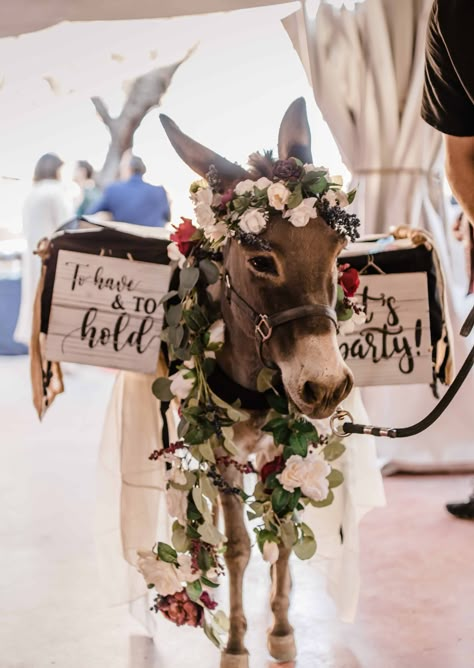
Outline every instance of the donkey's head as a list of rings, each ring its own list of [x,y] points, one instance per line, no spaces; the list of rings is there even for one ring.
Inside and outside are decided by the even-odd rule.
[[[266,242],[257,246],[233,239],[228,241],[224,250],[224,269],[228,283],[222,294],[222,310],[226,326],[226,341],[218,360],[224,371],[236,382],[250,389],[255,389],[258,374],[264,363],[279,367],[286,392],[302,413],[313,418],[327,418],[350,391],[353,383],[352,374],[342,358],[337,344],[336,327],[329,314],[336,304],[337,286],[336,258],[345,244],[345,239],[335,231],[320,217],[312,219],[304,227],[295,227],[279,215],[273,214],[265,230],[258,237]],[[243,179],[259,179],[258,171],[249,172],[230,162],[184,135],[170,119],[162,116],[162,122],[170,140],[182,159],[201,176],[205,176],[214,164],[225,190]],[[299,99],[292,104],[284,116],[280,129],[278,146],[280,159],[295,158],[311,164],[310,134],[304,100]],[[273,328],[271,335],[262,347],[251,313],[273,315],[286,312],[290,309],[299,309]],[[263,324],[264,335],[268,334],[268,328]]]

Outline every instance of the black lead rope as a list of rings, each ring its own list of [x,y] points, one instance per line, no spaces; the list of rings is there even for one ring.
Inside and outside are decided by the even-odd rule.
[[[341,437],[347,436],[351,434],[365,434],[379,437],[400,438],[412,436],[417,434],[425,430],[429,427],[441,416],[457,393],[465,380],[474,364],[474,345],[457,375],[445,394],[433,410],[424,418],[411,426],[399,428],[385,428],[368,425],[357,424],[350,422],[344,422],[341,427],[335,427],[335,422],[340,421],[347,417],[353,417],[347,412],[342,409],[338,409],[331,419],[331,425],[334,433]],[[460,333],[463,337],[468,337],[474,326],[474,306],[462,326]]]

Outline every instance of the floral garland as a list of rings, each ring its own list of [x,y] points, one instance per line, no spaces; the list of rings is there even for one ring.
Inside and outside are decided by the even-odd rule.
[[[212,596],[223,572],[222,557],[227,539],[215,525],[212,512],[219,493],[235,495],[245,504],[258,546],[265,560],[273,564],[278,558],[278,546],[283,543],[302,559],[311,559],[317,548],[313,531],[299,516],[306,506],[325,507],[334,500],[333,489],[342,484],[344,475],[333,465],[346,449],[338,439],[319,434],[315,426],[296,411],[283,393],[274,387],[270,371],[265,369],[258,378],[258,390],[265,394],[268,404],[267,418],[263,430],[273,436],[277,454],[257,475],[251,462],[240,459],[233,435],[233,426],[249,418],[238,404],[228,405],[211,390],[208,380],[216,367],[215,355],[224,343],[224,326],[218,305],[210,299],[206,288],[220,280],[220,269],[216,261],[216,252],[229,236],[247,235],[253,238],[264,229],[272,209],[277,210],[295,226],[305,225],[323,207],[327,212],[332,196],[337,210],[354,196],[332,188],[340,182],[334,177],[328,179],[326,170],[292,161],[288,183],[264,181],[243,182],[227,195],[219,195],[204,181],[192,184],[191,191],[201,229],[186,218],[171,237],[168,253],[180,269],[177,286],[163,297],[166,324],[161,337],[167,344],[170,363],[177,370],[168,378],[160,377],[153,383],[153,392],[160,401],[178,400],[181,420],[178,426],[178,440],[165,449],[151,453],[150,460],[163,459],[166,467],[168,512],[173,519],[171,545],[159,541],[151,551],[139,552],[138,566],[149,587],[157,591],[153,609],[177,624],[201,627],[212,642],[221,648],[229,621]],[[363,312],[353,299],[359,284],[358,272],[348,265],[341,265],[339,273],[337,312],[340,322],[347,322]],[[229,467],[258,478],[252,493],[228,483],[221,472]],[[325,184],[323,197],[305,197],[307,185],[317,190],[316,183]],[[337,213],[339,231],[354,223]]]

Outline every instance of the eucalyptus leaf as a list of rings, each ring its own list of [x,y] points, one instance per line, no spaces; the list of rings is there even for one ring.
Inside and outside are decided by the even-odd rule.
[[[212,261],[206,258],[202,260],[199,264],[199,269],[204,275],[208,284],[212,284],[216,283],[219,279],[220,274],[218,266]]]
[[[272,389],[272,382],[275,375],[275,371],[266,367],[259,372],[257,379],[257,390],[262,393],[267,390]]]
[[[205,634],[208,638],[218,649],[222,649],[222,644],[220,640],[212,626],[204,618],[203,625],[203,629]]]
[[[168,329],[168,341],[175,349],[179,347],[183,339],[184,333],[184,328],[180,325],[175,326],[177,327],[171,326]]]
[[[314,556],[315,552],[316,554],[317,545],[314,537],[309,536],[305,536],[302,540],[296,543],[293,548],[296,556],[302,560],[307,560]]]
[[[172,532],[172,542],[173,546],[177,551],[182,553],[187,551],[191,545],[191,542],[189,538],[186,534],[185,528],[176,520],[173,525]]]
[[[223,632],[227,633],[230,628],[230,623],[229,619],[225,613],[221,609],[214,614],[213,619],[213,623],[217,625]]]
[[[203,458],[210,462],[215,464],[216,462],[214,451],[210,443],[206,441],[206,442],[200,444],[199,447],[199,451]]]
[[[171,401],[174,397],[174,396],[170,389],[171,383],[170,378],[160,377],[153,382],[152,387],[152,392],[156,398],[162,401]]]
[[[202,493],[213,503],[217,500],[218,496],[218,491],[215,485],[211,481],[207,475],[203,474],[200,478],[200,485]]]
[[[201,489],[197,487],[193,487],[192,492],[192,497],[195,505],[199,512],[203,515],[207,513],[208,507],[206,502],[202,494]]]
[[[180,270],[179,283],[179,293],[181,297],[185,296],[196,284],[199,279],[200,272],[198,268],[194,267],[187,267]]]
[[[310,500],[310,504],[315,507],[317,508],[321,508],[326,507],[332,504],[334,500],[334,494],[331,489],[328,495],[325,500],[320,501]]]
[[[342,472],[338,470],[333,468],[327,478],[328,479],[330,488],[334,488],[339,486],[343,483],[344,479]]]
[[[165,303],[165,302],[178,295],[178,291],[176,290],[172,290],[168,292],[160,299],[159,304],[160,305]]]
[[[173,305],[168,307],[166,311],[165,317],[167,322],[170,327],[176,327],[180,323],[182,316],[183,309],[182,304]]]
[[[207,521],[198,528],[198,532],[201,537],[203,541],[211,545],[217,546],[223,542],[225,538],[212,523]]]
[[[345,452],[346,448],[342,442],[338,440],[331,439],[322,451],[322,453],[325,459],[330,462],[335,460],[342,456]]]

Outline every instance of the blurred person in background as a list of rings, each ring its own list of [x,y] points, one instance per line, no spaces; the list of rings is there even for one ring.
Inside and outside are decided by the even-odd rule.
[[[106,187],[102,196],[85,213],[90,214],[96,214],[100,212],[108,212],[114,221],[122,222],[151,227],[164,227],[171,217],[169,201],[165,189],[161,186],[155,186],[144,181],[143,177],[146,171],[146,167],[141,158],[126,152],[122,158],[120,166],[120,176],[121,180]]]
[[[101,191],[96,184],[94,178],[94,170],[91,164],[85,160],[78,160],[75,166],[73,177],[73,181],[79,186],[80,192],[79,203],[76,210],[76,215],[79,217],[83,216],[89,208],[91,208],[101,195]]]
[[[39,257],[34,254],[39,241],[45,237],[49,238],[65,221],[73,215],[73,207],[60,180],[63,161],[56,155],[48,152],[39,159],[34,169],[33,186],[25,202],[23,210],[23,234],[26,240],[27,247],[22,260],[22,283],[20,312],[15,332],[15,339],[20,342],[29,344],[31,333],[33,308],[36,290],[41,273],[41,262]]]

